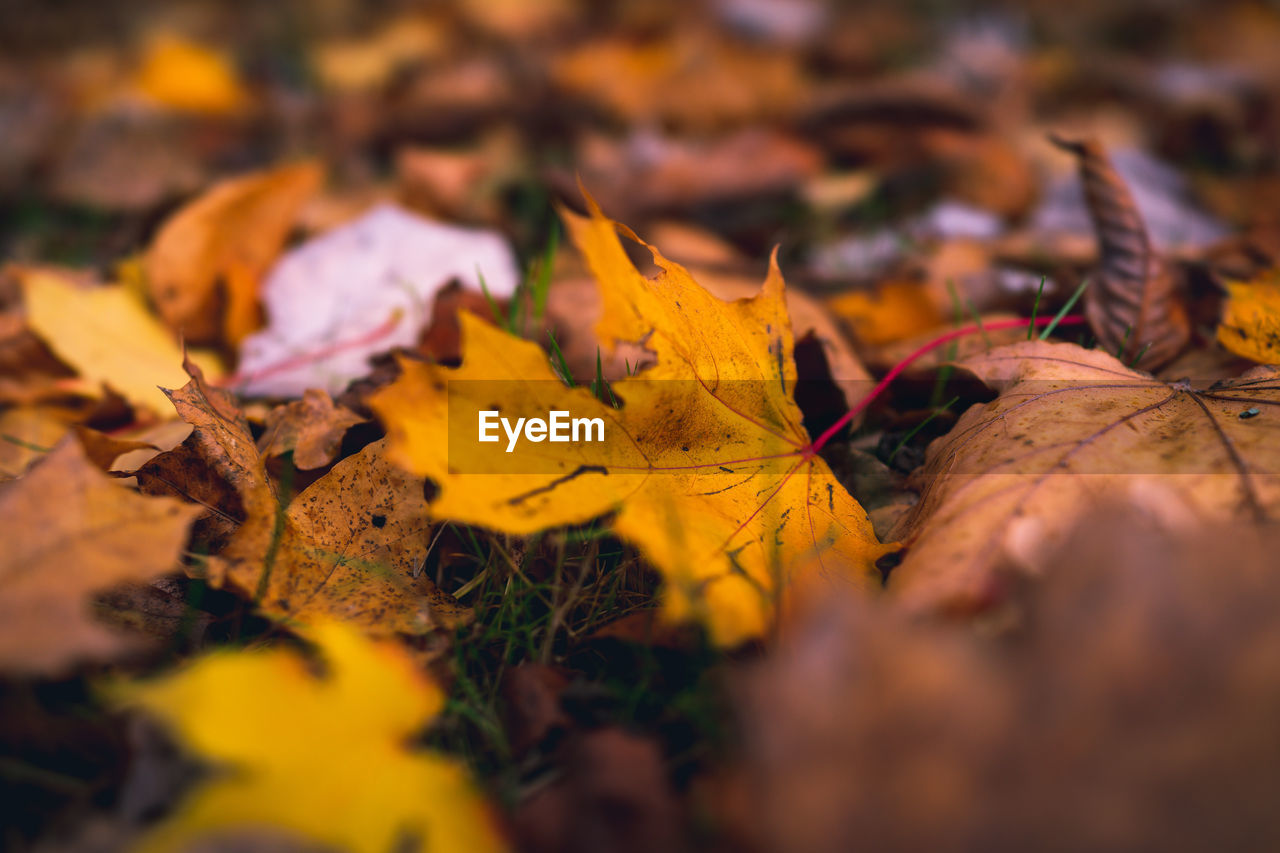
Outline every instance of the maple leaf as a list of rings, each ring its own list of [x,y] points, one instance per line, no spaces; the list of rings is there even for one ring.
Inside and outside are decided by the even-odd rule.
[[[1174,525],[1243,519],[1259,522],[1280,513],[1280,368],[1259,367],[1238,378],[1198,389],[1187,382],[1166,383],[1128,368],[1108,354],[1070,344],[1038,342],[1016,343],[957,363],[1001,393],[994,402],[969,408],[949,433],[930,445],[921,478],[925,485],[920,504],[890,533],[910,543],[903,562],[890,576],[889,589],[907,609],[982,609],[998,594],[998,571],[1011,565],[1036,574],[1045,550],[1056,546],[1080,512],[1108,497],[1141,505]]]
[[[326,676],[318,677],[298,654],[285,650],[214,653],[158,681],[116,687],[119,704],[140,708],[164,721],[198,755],[228,771],[206,780],[163,822],[142,839],[139,849],[148,853],[183,849],[198,838],[242,828],[277,828],[345,850],[378,853],[396,849],[440,850],[497,851],[506,848],[488,810],[459,765],[445,758],[408,749],[407,744],[444,705],[444,695],[397,646],[367,641],[351,628],[326,622],[307,633],[318,645],[326,665]]]
[[[619,536],[637,545],[665,576],[665,614],[675,620],[702,620],[717,643],[731,645],[765,633],[787,582],[825,577],[871,588],[878,582],[875,560],[893,548],[877,542],[866,514],[810,448],[793,395],[796,376],[782,278],[774,262],[761,293],[750,299],[722,302],[697,284],[685,270],[648,245],[662,274],[646,280],[627,259],[613,223],[593,206],[591,219],[564,213],[570,231],[600,284],[603,310],[596,332],[603,342],[644,340],[657,359],[642,375],[618,381],[611,388],[621,408],[600,402],[584,389],[564,387],[539,348],[464,314],[462,320],[463,360],[457,369],[405,361],[401,378],[372,397],[369,403],[387,425],[392,459],[435,481],[441,490],[429,507],[433,515],[521,535],[613,513],[612,527]],[[509,419],[561,410],[607,423],[604,443],[528,444],[510,455],[476,440],[479,412],[497,409]]]
[[[294,465],[302,471],[321,467],[331,462],[338,453],[343,436],[349,428],[367,420],[344,406],[336,406],[330,396],[322,390],[311,389],[304,392],[302,399],[272,409],[266,416],[266,429],[258,444],[264,457],[279,456],[292,451]]]
[[[144,265],[150,295],[165,322],[191,343],[212,343],[223,339],[236,344],[258,325],[258,285],[287,240],[301,206],[319,189],[324,173],[318,164],[306,162],[240,176],[221,182],[178,211],[159,230],[145,254]]]
[[[1261,363],[1280,364],[1280,270],[1272,270],[1258,280],[1250,283],[1238,282],[1226,282],[1228,296],[1217,333],[1219,342],[1236,354]]]
[[[180,416],[195,428],[186,446],[236,492],[242,518],[222,551],[210,561],[212,583],[228,584],[253,597],[266,616],[301,624],[324,618],[339,618],[354,623],[373,635],[422,634],[468,619],[470,612],[416,571],[428,548],[431,529],[424,520],[426,508],[422,481],[387,463],[380,440],[344,460],[301,493],[283,510],[243,415],[228,392],[208,386],[197,368],[191,367],[192,380],[181,389],[167,392]],[[192,481],[182,480],[182,471],[191,467],[180,453],[172,465],[163,454],[139,472],[140,478],[160,477],[191,498],[216,506],[227,503],[224,497],[204,498],[198,469]]]
[[[85,658],[102,659],[129,647],[128,638],[94,621],[86,596],[124,581],[145,581],[175,569],[190,526],[201,510],[169,498],[140,496],[101,472],[73,438],[66,439],[45,456],[25,477],[7,485],[0,495],[0,515],[6,523],[5,546],[0,553],[0,668],[31,673],[56,673]]]
[[[104,385],[123,396],[127,401],[156,413],[167,412],[170,406],[157,385],[178,384],[182,379],[182,351],[166,328],[148,311],[142,300],[122,285],[83,287],[50,270],[26,269],[17,271],[22,285],[29,328],[63,361],[79,373],[85,393],[99,396]],[[192,353],[192,360],[212,362]]]

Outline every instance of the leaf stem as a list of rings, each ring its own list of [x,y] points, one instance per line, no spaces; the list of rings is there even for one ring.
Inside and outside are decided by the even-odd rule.
[[[806,456],[816,455],[826,444],[883,392],[887,386],[917,360],[931,351],[960,337],[979,332],[980,326],[972,325],[950,331],[930,341],[893,366],[869,393],[836,422],[822,433],[803,450]],[[992,322],[985,325],[985,331],[989,331],[1026,327],[1031,328],[1038,325],[1048,325],[1052,328],[1063,325],[1079,325],[1085,322],[1083,315],[1060,315],[1055,317],[1041,317]]]

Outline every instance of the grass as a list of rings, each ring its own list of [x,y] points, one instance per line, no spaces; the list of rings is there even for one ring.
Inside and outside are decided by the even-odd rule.
[[[723,694],[712,670],[723,657],[698,635],[691,650],[670,651],[594,635],[606,623],[653,608],[656,580],[627,549],[597,524],[520,539],[494,535],[455,525],[455,537],[465,552],[456,562],[473,566],[478,581],[459,591],[475,613],[475,620],[455,633],[446,664],[453,678],[444,712],[428,736],[430,745],[461,757],[509,805],[538,783],[549,762],[550,743],[519,756],[505,734],[503,686],[511,671],[522,664],[567,665],[573,676],[563,700],[573,721],[587,728],[607,724],[658,732],[675,764],[698,763],[721,729]]]
[[[1045,326],[1040,335],[1039,340],[1046,341],[1064,317],[1067,316],[1090,284],[1090,280],[1086,277],[1056,314],[1051,322]]]

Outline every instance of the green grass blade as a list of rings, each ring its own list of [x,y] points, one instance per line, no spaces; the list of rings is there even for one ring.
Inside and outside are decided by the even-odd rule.
[[[928,416],[905,434],[895,447],[888,457],[887,463],[891,463],[898,453],[909,443],[911,439],[933,420],[937,416],[946,411],[959,400],[959,396],[955,396],[949,401],[941,407],[934,408]]]
[[[554,332],[548,329],[547,332],[552,348],[552,366],[564,383],[570,387],[574,387],[574,381],[562,351],[555,337]]]
[[[1046,281],[1046,278],[1043,274],[1041,280],[1035,299],[1031,316],[1031,322],[1028,327],[1027,332],[1027,341],[1031,341],[1036,324],[1039,306],[1042,296]]]
[[[1044,329],[1039,338],[1042,341],[1046,340],[1060,322],[1071,310],[1089,285],[1090,281],[1087,277],[1081,283],[1048,325]]]

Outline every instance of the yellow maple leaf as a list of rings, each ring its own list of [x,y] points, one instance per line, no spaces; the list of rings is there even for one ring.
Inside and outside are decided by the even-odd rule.
[[[171,410],[170,403],[158,386],[172,387],[184,383],[183,353],[170,332],[147,309],[140,298],[126,286],[83,287],[50,270],[21,269],[17,271],[22,284],[28,325],[61,360],[78,372],[88,393],[99,393],[101,384],[109,387],[131,403],[165,415]],[[192,356],[214,377],[219,373],[215,359]]]
[[[616,512],[612,529],[642,550],[664,575],[666,616],[705,622],[716,642],[729,646],[765,633],[789,583],[825,578],[868,587],[877,583],[876,559],[894,548],[878,543],[865,513],[810,447],[793,394],[796,377],[783,281],[775,262],[759,295],[727,303],[707,292],[681,267],[648,246],[662,272],[653,281],[643,277],[626,256],[613,223],[594,208],[590,219],[564,213],[567,225],[601,286],[603,314],[596,330],[602,343],[644,340],[657,364],[612,386],[620,408],[600,402],[584,389],[563,386],[540,348],[462,314],[463,362],[457,369],[405,361],[402,376],[369,401],[388,427],[390,458],[434,480],[441,489],[430,507],[434,515],[520,535]],[[555,410],[603,423],[603,442],[524,443],[513,447],[480,442],[477,427],[482,412],[499,411],[507,419],[542,417]]]
[[[170,34],[157,34],[150,42],[132,84],[142,95],[161,106],[180,111],[213,114],[228,114],[242,111],[249,102],[249,97],[229,58],[221,52],[187,39]]]
[[[352,628],[329,622],[315,627],[308,635],[317,642],[326,664],[326,676],[318,677],[298,654],[285,650],[214,653],[166,679],[116,688],[120,704],[141,708],[165,722],[196,754],[230,771],[209,778],[141,842],[140,852],[181,850],[200,837],[242,829],[282,829],[344,850],[383,853],[416,838],[424,850],[498,851],[506,848],[487,808],[458,764],[444,758],[407,749],[406,744],[443,706],[444,696],[400,648],[367,640]]]
[[[1227,282],[1228,296],[1217,334],[1219,342],[1232,352],[1260,363],[1269,364],[1280,364],[1280,270],[1273,270],[1251,283]]]

